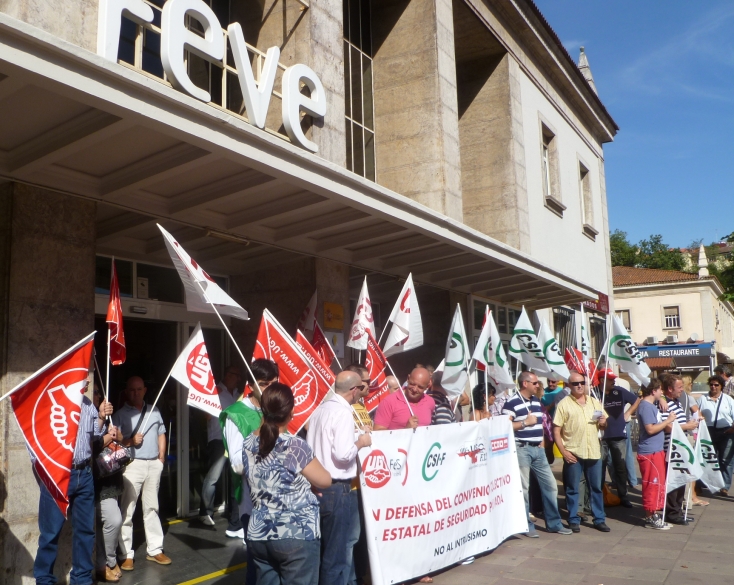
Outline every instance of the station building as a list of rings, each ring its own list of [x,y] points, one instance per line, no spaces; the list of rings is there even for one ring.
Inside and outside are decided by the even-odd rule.
[[[105,316],[112,256],[120,273],[128,360],[111,371],[111,396],[117,401],[128,376],[141,375],[154,394],[194,325],[201,320],[216,373],[238,359],[214,315],[187,313],[182,288],[155,223],[161,223],[252,317],[248,322],[232,321],[231,328],[246,356],[252,349],[262,310],[267,307],[291,331],[315,289],[319,293],[319,320],[340,345],[346,335],[365,275],[380,331],[408,274],[413,273],[425,331],[425,346],[391,360],[402,377],[414,363],[439,363],[456,303],[462,307],[470,337],[477,338],[486,304],[490,305],[506,342],[522,306],[549,321],[563,345],[576,344],[580,304],[585,302],[595,352],[601,345],[612,292],[603,147],[619,130],[597,94],[585,54],[576,64],[532,0],[192,0],[197,10],[187,12],[181,0],[113,0],[19,0],[0,4],[0,394],[5,392],[93,329],[97,329],[97,356],[104,363]],[[36,547],[38,490],[8,401],[0,404],[0,561],[6,583],[28,581]],[[206,433],[199,413],[187,409],[176,386],[169,384],[159,405],[169,428],[169,460],[161,485],[161,516],[185,516],[196,511],[206,458]],[[69,549],[60,556],[59,574],[69,570]]]

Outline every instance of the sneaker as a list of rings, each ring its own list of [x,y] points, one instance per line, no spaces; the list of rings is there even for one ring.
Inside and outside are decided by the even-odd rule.
[[[535,522],[537,521],[537,517],[534,514],[530,513],[528,514],[530,521]]]
[[[534,525],[529,530],[527,533],[524,533],[525,536],[529,538],[539,538],[539,534]]]
[[[632,508],[633,506],[633,504],[626,498],[620,498],[620,502],[623,507],[628,508]]]
[[[605,522],[601,522],[601,523],[596,524],[595,523],[594,528],[601,532],[605,532],[606,533],[611,531],[611,529],[607,526]]]
[[[554,533],[562,535],[570,535],[574,532],[570,529],[565,527],[561,527],[560,529],[554,531],[550,531],[550,529],[548,532]]]
[[[472,556],[460,562],[461,565],[469,565],[473,563],[476,557]]]
[[[570,529],[572,533],[580,533],[580,525],[576,523],[569,523],[569,529]]]
[[[240,528],[239,530],[231,530],[227,529],[225,532],[226,536],[230,538],[240,538],[244,540],[244,528]]]
[[[205,525],[209,526],[213,526],[215,525],[215,521],[213,519],[210,515],[200,515],[199,518],[201,522]]]
[[[661,517],[657,514],[653,514],[652,516],[645,518],[645,527],[657,530],[670,530],[670,525],[663,522]]]

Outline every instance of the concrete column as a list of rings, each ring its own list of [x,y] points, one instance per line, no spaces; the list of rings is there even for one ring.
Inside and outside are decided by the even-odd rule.
[[[458,83],[462,114],[459,122],[464,223],[519,250],[530,253],[529,219],[520,88],[518,64],[511,55],[506,54],[497,60],[488,59],[472,68]]]
[[[454,56],[452,4],[450,0],[376,0],[372,3],[376,161],[378,183],[457,220],[462,221],[462,207],[455,61]]]
[[[351,326],[351,321],[353,316],[350,312],[349,285],[349,269],[347,265],[320,258],[314,258],[315,266],[316,286],[318,293],[318,320],[327,335],[329,331],[337,331],[333,329],[326,329],[324,325],[324,303],[334,303],[342,306],[344,317],[342,331],[346,344]],[[343,368],[348,365],[346,358],[339,358]],[[349,355],[346,351],[345,346],[345,355]],[[337,366],[334,371],[339,371]]]
[[[308,9],[295,0],[279,0],[270,3],[259,0],[254,2],[231,3],[231,20],[242,25],[247,42],[263,51],[273,46],[279,47],[281,51],[280,63],[286,66],[302,63],[312,68],[320,78],[327,95],[327,112],[325,117],[312,124],[310,118],[304,121],[303,125],[306,136],[319,146],[318,155],[340,166],[346,166],[343,48],[342,5],[341,0],[325,0],[311,3]],[[277,128],[281,126],[281,100],[273,96],[270,104],[267,128]],[[280,93],[282,72],[278,72],[274,89]]]
[[[7,184],[0,187],[0,349],[0,395],[4,393],[94,329],[95,222],[96,208],[95,203],[23,185]],[[39,493],[23,438],[13,416],[9,399],[0,403],[0,549],[0,567],[3,583],[32,583],[32,563],[38,546],[37,516]],[[57,576],[63,580],[71,567],[71,544],[69,524],[61,540],[56,569]]]

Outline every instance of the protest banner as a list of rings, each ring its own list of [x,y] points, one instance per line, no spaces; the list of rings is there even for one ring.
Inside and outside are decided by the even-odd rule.
[[[527,531],[527,521],[513,432],[509,418],[502,416],[480,421],[372,433],[372,446],[360,450],[362,497],[373,585],[384,585],[406,581],[449,566],[469,557],[495,548],[508,536]]]

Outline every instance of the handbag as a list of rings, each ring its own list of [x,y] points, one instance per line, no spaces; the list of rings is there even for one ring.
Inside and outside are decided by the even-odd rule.
[[[133,461],[134,457],[132,448],[125,446],[118,441],[114,440],[104,447],[95,460],[100,477],[107,477],[123,471],[125,467]],[[131,433],[131,437],[136,435],[143,421],[148,404],[144,404],[137,424]]]

